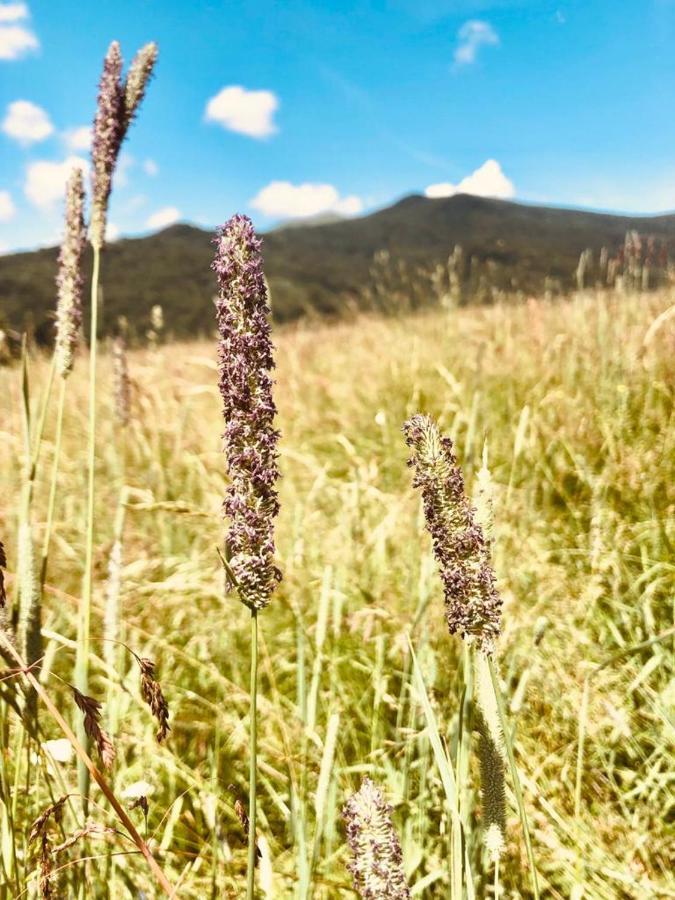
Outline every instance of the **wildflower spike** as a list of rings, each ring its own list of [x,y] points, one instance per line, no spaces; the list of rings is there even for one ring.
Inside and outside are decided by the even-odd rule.
[[[407,900],[411,895],[405,879],[400,844],[391,819],[391,807],[386,802],[380,788],[368,778],[364,778],[360,790],[352,795],[344,806],[342,814],[346,822],[347,838],[352,854],[352,860],[348,867],[354,879],[354,888],[363,900]]]
[[[147,44],[138,51],[131,63],[124,87],[124,128],[125,132],[133,119],[142,101],[157,59],[158,49],[156,43],[152,42]]]
[[[260,254],[261,244],[248,217],[236,215],[217,233],[215,258],[212,266],[218,277],[219,293],[215,303],[219,334],[218,357],[220,378],[219,382],[225,421],[224,446],[230,483],[222,509],[230,522],[227,537],[229,561],[242,602],[253,609],[264,609],[282,574],[274,563],[274,520],[279,508],[276,484],[279,477],[277,446],[280,433],[273,427],[276,410],[272,394],[273,380],[270,373],[274,366],[274,350],[270,335],[270,310]]]
[[[90,230],[90,239],[93,246],[98,249],[102,248],[105,241],[105,236],[108,202],[112,187],[112,178],[118,155],[124,134],[124,101],[121,80],[123,62],[119,43],[115,41],[110,44],[105,58],[99,88],[97,108],[93,131],[92,150],[92,204]]]
[[[451,439],[441,436],[435,423],[428,416],[415,415],[403,427],[407,445],[413,450],[408,463],[414,470],[413,486],[421,489],[427,528],[432,537],[433,549],[444,587],[447,621],[451,634],[458,633],[464,638],[477,640],[483,653],[492,654],[499,633],[502,601],[495,584],[495,577],[490,563],[489,546],[465,493],[463,476],[456,460]]]
[[[82,255],[86,236],[84,218],[84,191],[82,170],[74,167],[67,182],[66,193],[65,232],[59,256],[57,283],[56,334],[55,347],[56,371],[62,378],[66,378],[72,369],[74,353],[82,320],[82,297],[83,277],[81,267]]]

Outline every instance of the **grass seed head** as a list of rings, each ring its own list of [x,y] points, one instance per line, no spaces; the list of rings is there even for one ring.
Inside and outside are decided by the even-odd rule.
[[[75,702],[84,715],[84,728],[86,733],[95,744],[105,768],[110,769],[116,757],[116,752],[110,738],[100,725],[100,717],[101,703],[94,698],[81,693],[77,688],[71,686]]]
[[[274,349],[271,338],[270,310],[263,272],[260,242],[249,219],[241,215],[236,215],[217,232],[215,257],[212,267],[217,274],[219,291],[216,301],[216,314],[219,333],[218,354],[221,393],[225,420],[224,445],[230,482],[223,508],[229,522],[227,540],[230,556],[229,563],[235,576],[242,601],[252,608],[261,609],[267,606],[281,574],[274,562],[274,519],[279,509],[276,485],[279,475],[277,462],[279,433],[274,426],[276,411],[273,396]]]
[[[90,233],[90,239],[93,246],[98,249],[102,248],[105,242],[105,236],[108,202],[112,187],[112,178],[125,131],[124,94],[121,79],[123,62],[119,43],[114,41],[110,45],[104,61],[100,82],[96,115],[93,129],[92,152],[92,203]]]
[[[427,528],[431,535],[434,553],[444,587],[447,620],[450,632],[478,642],[483,652],[491,653],[499,633],[502,601],[496,587],[489,556],[489,546],[466,495],[462,473],[457,463],[451,440],[441,435],[436,424],[428,416],[416,415],[403,425],[406,442],[413,452],[407,464],[414,470],[413,486],[421,490]]]
[[[124,127],[125,131],[135,116],[142,101],[157,60],[158,50],[156,43],[152,42],[147,44],[138,51],[131,63],[124,87]]]
[[[64,379],[72,370],[74,354],[82,320],[82,294],[83,278],[81,263],[86,236],[84,218],[84,190],[82,170],[74,167],[69,177],[66,190],[65,231],[59,255],[57,281],[56,338],[55,343],[56,371]]]
[[[386,802],[380,788],[368,778],[364,778],[360,790],[350,797],[344,807],[342,815],[346,822],[347,839],[352,853],[352,860],[348,867],[353,876],[355,889],[363,900],[405,900],[411,896],[405,879],[400,844],[391,819],[391,808]]]
[[[141,671],[141,692],[144,700],[150,708],[153,715],[157,721],[159,726],[156,734],[156,738],[159,744],[167,737],[170,727],[168,723],[169,715],[169,708],[160,684],[155,678],[155,663],[148,658],[136,657]]]

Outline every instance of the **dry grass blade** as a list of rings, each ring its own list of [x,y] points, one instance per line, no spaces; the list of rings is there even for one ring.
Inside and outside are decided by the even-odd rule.
[[[102,728],[100,724],[100,712],[102,704],[95,699],[82,693],[75,687],[71,686],[75,702],[84,715],[84,728],[86,733],[95,743],[103,764],[107,769],[111,768],[116,756],[116,751],[109,736]]]

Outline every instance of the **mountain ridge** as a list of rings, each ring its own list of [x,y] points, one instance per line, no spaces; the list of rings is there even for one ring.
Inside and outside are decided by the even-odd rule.
[[[328,222],[295,223],[292,227],[278,227],[263,234],[263,255],[276,318],[286,322],[304,315],[338,315],[346,308],[368,306],[379,278],[395,299],[417,293],[413,305],[423,303],[432,273],[444,267],[455,245],[462,245],[471,278],[475,272],[501,290],[526,294],[541,292],[545,284],[555,284],[562,292],[571,289],[580,252],[589,247],[597,256],[603,246],[613,255],[621,249],[626,231],[636,230],[653,236],[672,255],[675,251],[675,214],[635,216],[535,205],[460,194],[437,200],[413,194],[368,215]],[[216,281],[211,270],[212,232],[182,222],[143,237],[122,239],[107,246],[103,265],[104,331],[112,331],[118,316],[125,315],[137,332],[148,327],[151,306],[161,304],[168,329],[179,336],[209,333],[213,326],[212,303]],[[19,330],[29,323],[40,340],[48,340],[52,330],[57,247],[0,256],[0,326]]]

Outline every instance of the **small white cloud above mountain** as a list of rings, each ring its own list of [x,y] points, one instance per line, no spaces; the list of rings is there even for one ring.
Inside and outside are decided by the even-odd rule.
[[[327,212],[332,212],[347,216],[357,215],[363,208],[362,199],[355,195],[341,196],[333,185],[322,183],[304,183],[295,185],[287,181],[272,181],[258,192],[250,201],[251,206],[267,216],[274,218],[302,218],[315,216]]]
[[[181,214],[180,210],[174,206],[165,206],[149,216],[145,223],[147,228],[154,230],[165,228],[179,221]]]
[[[505,175],[500,164],[495,159],[489,159],[481,166],[464,178],[457,184],[446,182],[429,185],[425,191],[425,196],[429,198],[444,198],[463,193],[477,196],[507,199],[514,197],[516,193],[514,183]]]

